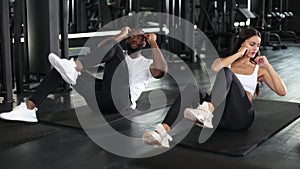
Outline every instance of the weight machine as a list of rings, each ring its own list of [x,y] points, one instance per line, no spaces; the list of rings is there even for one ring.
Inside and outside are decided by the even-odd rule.
[[[262,12],[260,16],[261,20],[261,25],[260,27],[258,26],[259,29],[262,34],[262,47],[264,48],[267,46],[272,46],[274,51],[275,50],[281,49],[285,49],[287,48],[286,46],[282,44],[281,37],[277,33],[272,30],[272,24],[271,19],[272,21],[273,15],[278,15],[276,13],[272,12],[272,0],[267,0],[269,1],[263,0],[262,1]],[[275,41],[277,43],[271,43]],[[279,15],[279,17],[283,17],[281,16]],[[273,40],[273,41],[270,40],[274,39]],[[258,23],[257,25],[259,25]],[[277,16],[274,16],[275,17]],[[259,21],[258,22],[259,24]]]
[[[197,25],[208,37],[213,43],[216,49],[221,56],[228,54],[233,45],[236,31],[234,25],[235,16],[237,11],[236,0],[217,0],[213,1],[207,0],[205,1],[200,1],[200,4],[195,6],[198,13],[198,20],[196,21]]]
[[[195,28],[191,28],[186,25],[178,20],[178,18],[182,18],[194,24],[195,22],[194,14],[195,4],[195,0],[189,0],[185,1],[181,0],[165,0],[165,3],[163,11],[164,12],[170,15],[169,16],[166,20],[166,26],[169,30],[169,34],[171,35],[175,35],[182,36],[181,38],[191,42],[194,43],[194,36],[190,33]],[[166,50],[167,50],[172,52],[179,56],[182,59],[186,61],[193,62],[194,58],[194,49],[192,49],[188,47],[177,39],[170,37],[165,37],[164,43]]]
[[[12,108],[13,99],[12,92],[12,70],[10,44],[10,31],[9,24],[10,26],[9,17],[9,0],[1,0],[0,3],[0,22],[2,23],[0,29],[0,67],[1,71],[0,76],[0,97],[4,97],[3,98],[2,102],[0,102],[0,110],[3,111],[10,111]]]
[[[274,5],[271,0],[269,1],[271,1],[269,5],[271,5],[271,12],[267,14],[269,15],[271,20],[271,24],[273,28],[277,28],[279,30],[271,31],[276,33],[283,39],[293,41],[296,43],[297,43],[297,37],[295,32],[287,30],[287,28],[288,20],[292,18],[294,15],[292,11],[289,11],[289,0],[280,0],[279,3]],[[285,4],[284,6],[283,2],[285,2]]]

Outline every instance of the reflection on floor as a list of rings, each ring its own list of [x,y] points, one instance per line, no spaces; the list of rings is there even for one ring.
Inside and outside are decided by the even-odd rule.
[[[134,159],[121,157],[110,153],[97,145],[80,129],[60,126],[46,122],[40,122],[40,124],[57,127],[61,130],[52,134],[4,149],[0,150],[0,160],[1,168],[41,168],[45,169],[62,168],[89,168],[122,169],[120,168],[135,169],[173,168],[178,169],[196,167],[215,168],[264,169],[268,168],[273,169],[291,169],[300,168],[300,119],[298,119],[252,151],[247,155],[243,157],[234,157],[200,151],[178,146],[162,154],[150,158]],[[284,81],[288,90],[288,94],[283,97],[276,96],[266,85],[261,85],[261,93],[260,98],[264,99],[279,100],[300,103],[300,91],[299,87],[300,81],[300,73],[297,72],[300,68],[299,47],[289,47],[288,49],[279,51],[265,50],[261,52],[268,57],[269,61],[277,71]],[[71,93],[58,94],[59,92],[48,97],[46,101],[41,106],[40,111],[45,112],[59,112],[68,109],[85,105],[84,101],[76,92],[72,91]],[[206,65],[201,62],[197,62],[193,64],[188,64],[189,68],[185,67],[183,63],[177,60],[170,63],[170,71],[180,68],[181,72],[191,69],[198,84],[208,91],[211,90],[213,75],[207,74]],[[147,89],[149,92],[158,89],[172,90],[178,88],[175,82],[185,83],[189,81],[186,76],[182,75],[174,76],[170,75],[162,80],[153,80]],[[28,98],[29,94],[15,97],[18,101]]]

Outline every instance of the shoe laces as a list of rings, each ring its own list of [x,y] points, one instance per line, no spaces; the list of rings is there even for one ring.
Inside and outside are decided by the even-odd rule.
[[[173,139],[167,132],[163,126],[162,124],[158,124],[155,129],[156,132],[160,135],[161,139],[165,139],[166,138],[170,141],[174,140]]]
[[[23,101],[22,103],[19,104],[21,105],[16,106],[14,109],[14,111],[17,111],[28,107],[26,105]]]
[[[173,141],[173,137],[172,139],[171,135],[167,134],[166,136],[169,141]]]
[[[200,103],[196,109],[201,110],[196,112],[198,113],[196,114],[198,115],[199,114],[203,115],[204,114],[204,115],[206,119],[209,119],[213,118],[213,114],[210,112],[209,107],[207,102],[203,102],[201,105]],[[203,112],[203,113],[199,113],[201,112],[200,111]]]

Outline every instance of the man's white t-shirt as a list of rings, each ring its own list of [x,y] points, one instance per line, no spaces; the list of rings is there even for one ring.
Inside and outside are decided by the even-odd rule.
[[[130,93],[131,97],[131,101],[132,103],[131,108],[135,109],[136,107],[136,101],[137,101],[141,94],[145,89],[148,84],[149,80],[153,77],[150,71],[150,66],[153,62],[153,60],[151,59],[146,58],[143,56],[142,55],[136,58],[131,58],[127,53],[125,59],[126,61],[128,66],[129,76]]]

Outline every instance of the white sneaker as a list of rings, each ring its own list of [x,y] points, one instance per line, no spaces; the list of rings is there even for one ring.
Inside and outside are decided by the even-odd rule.
[[[69,60],[67,59],[62,59],[53,53],[50,53],[48,57],[49,61],[54,68],[58,71],[64,80],[68,83],[75,86],[78,75],[80,75],[80,71],[79,73],[76,69],[75,70],[76,64],[73,58]]]
[[[36,111],[39,109],[35,108],[33,110],[27,109],[26,103],[22,102],[19,106],[15,107],[12,111],[0,114],[0,118],[6,120],[18,121],[31,122],[38,122],[38,120],[36,116]]]
[[[209,107],[207,102],[203,102],[201,106],[200,104],[196,109],[188,108],[186,108],[184,112],[184,117],[190,120],[195,121],[196,125],[206,128],[213,128],[212,121],[213,115],[211,111],[210,113]]]
[[[143,140],[145,144],[156,146],[170,147],[169,142],[170,141],[174,140],[173,139],[167,132],[163,126],[162,124],[158,124],[155,129],[154,131],[148,131],[143,134]]]

